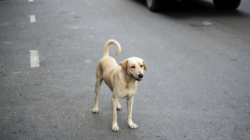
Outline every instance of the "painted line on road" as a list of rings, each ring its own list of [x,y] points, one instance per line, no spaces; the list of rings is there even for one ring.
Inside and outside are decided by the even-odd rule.
[[[39,59],[38,50],[29,50],[30,54],[30,66],[31,68],[40,67]]]
[[[213,25],[213,23],[207,21],[203,21],[202,24],[207,25],[205,26]]]
[[[34,2],[34,0],[29,0],[29,2]]]
[[[91,60],[85,60],[86,63],[92,63]]]
[[[36,22],[36,20],[35,15],[30,15],[30,22]]]

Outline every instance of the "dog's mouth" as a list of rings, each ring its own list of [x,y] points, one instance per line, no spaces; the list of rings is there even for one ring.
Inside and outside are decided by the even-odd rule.
[[[142,78],[136,79],[138,78],[135,78],[131,73],[131,78],[132,76],[135,80],[140,81],[142,80]]]

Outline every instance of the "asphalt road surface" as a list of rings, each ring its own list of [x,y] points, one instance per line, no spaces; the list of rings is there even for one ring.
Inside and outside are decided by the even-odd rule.
[[[176,2],[172,4],[170,10],[166,9],[170,5],[165,5],[165,10],[158,13],[153,13],[148,10],[144,1],[132,0],[36,0],[29,2],[29,0],[0,0],[0,140],[56,139],[60,140],[67,139],[126,139],[130,140],[137,139],[200,140],[250,140],[250,0],[243,0],[237,11],[220,11],[215,9],[212,1],[201,1],[193,3]],[[112,94],[108,87],[103,83],[100,92],[99,114],[92,114],[95,95],[94,90],[96,66],[103,55],[103,49],[105,44],[108,39],[115,39],[121,44],[122,52],[115,57],[116,48],[112,45],[110,49],[110,55],[114,57],[118,63],[131,56],[136,56],[144,59],[147,67],[143,80],[139,82],[133,109],[133,120],[140,128],[133,130],[128,128],[126,102],[125,98],[120,101],[123,108],[118,114],[119,133],[111,130],[112,122],[111,99]]]

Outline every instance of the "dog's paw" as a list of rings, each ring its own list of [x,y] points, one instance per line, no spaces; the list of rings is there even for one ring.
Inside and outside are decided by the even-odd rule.
[[[112,128],[113,131],[119,131],[119,128],[117,124],[115,125],[113,125]]]
[[[98,113],[98,108],[94,108],[92,112],[92,113],[96,113],[94,114]]]
[[[122,108],[121,104],[120,106],[119,104],[117,107],[117,110],[121,110]]]
[[[136,124],[132,123],[130,125],[129,123],[129,128],[133,129],[137,129],[138,127]]]

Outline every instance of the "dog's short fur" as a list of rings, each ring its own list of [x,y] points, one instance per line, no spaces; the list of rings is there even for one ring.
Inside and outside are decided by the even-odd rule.
[[[113,119],[112,130],[115,131],[119,131],[119,128],[117,122],[117,114],[116,109],[121,110],[122,108],[119,102],[119,99],[126,98],[127,98],[128,125],[131,129],[135,129],[139,127],[137,125],[133,123],[132,118],[132,109],[134,97],[137,87],[137,81],[141,81],[143,77],[143,70],[146,70],[146,66],[144,60],[141,59],[137,57],[132,57],[125,60],[120,63],[119,67],[115,59],[109,56],[109,47],[111,44],[115,44],[117,48],[116,56],[120,53],[121,49],[121,48],[118,42],[114,40],[109,40],[105,45],[103,58],[102,58],[97,66],[96,75],[95,91],[96,95],[95,100],[95,105],[93,111],[93,113],[98,113],[99,91],[101,84],[103,80],[113,93],[112,100],[112,109]]]

